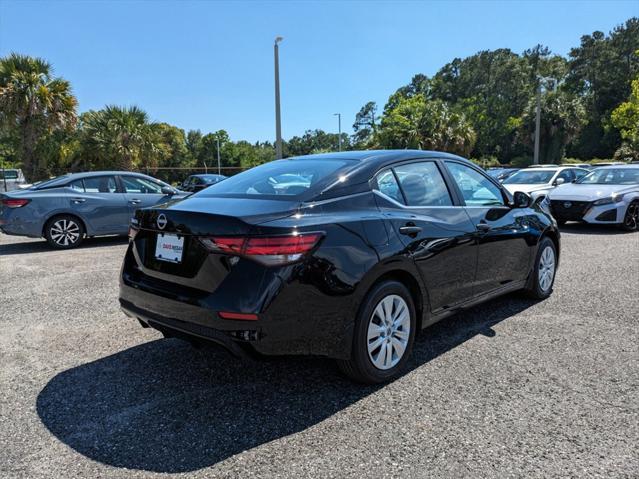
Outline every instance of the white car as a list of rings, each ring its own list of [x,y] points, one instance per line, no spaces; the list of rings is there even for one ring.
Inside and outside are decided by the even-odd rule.
[[[568,184],[557,187],[548,195],[550,210],[559,224],[563,224],[567,221],[582,221],[594,224],[616,224],[629,231],[636,231],[639,227],[639,165],[615,165],[595,169],[591,173],[572,184]]]
[[[571,183],[583,177],[590,172],[586,169],[574,167],[555,166],[543,165],[545,166],[531,167],[520,170],[502,182],[504,186],[512,195],[517,191],[525,192],[530,195],[535,202],[539,202],[543,200],[552,189],[559,185],[566,183]]]

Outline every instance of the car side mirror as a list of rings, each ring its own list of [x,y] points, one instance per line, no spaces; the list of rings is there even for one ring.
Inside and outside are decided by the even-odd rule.
[[[168,186],[163,186],[161,190],[162,194],[170,196],[176,194],[176,191],[172,188]]]
[[[526,208],[530,206],[532,202],[532,199],[530,195],[524,192],[516,191],[513,195],[513,207],[518,208]]]
[[[565,179],[563,178],[557,178],[555,181],[554,185],[558,186],[565,183]]]

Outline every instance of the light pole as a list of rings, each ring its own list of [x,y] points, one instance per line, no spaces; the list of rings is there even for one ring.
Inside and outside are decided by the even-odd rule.
[[[342,149],[341,127],[341,113],[336,113],[333,115],[338,117],[338,151],[341,151]]]
[[[540,133],[541,109],[541,104],[542,82],[553,82],[553,90],[557,89],[556,88],[556,79],[551,77],[538,77],[538,85],[536,97],[536,111],[535,126],[534,147],[534,151],[533,164],[539,164]]]
[[[219,138],[216,138],[217,150],[217,155],[218,171],[218,175],[222,174],[221,173],[220,160],[220,147]]]
[[[279,67],[279,48],[278,44],[284,39],[279,36],[275,38],[274,45],[274,51],[275,97],[276,130],[276,159],[282,159],[282,149],[281,126],[280,101]]]

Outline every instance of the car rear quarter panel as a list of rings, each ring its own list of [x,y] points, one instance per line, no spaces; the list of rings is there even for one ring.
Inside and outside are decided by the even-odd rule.
[[[325,235],[316,250],[301,264],[275,270],[268,270],[262,282],[262,310],[270,322],[279,324],[277,339],[268,345],[276,351],[296,349],[291,353],[325,355],[332,357],[349,358],[351,349],[353,325],[362,300],[377,279],[389,272],[401,270],[416,275],[414,264],[405,257],[389,255],[389,237],[383,221],[375,211],[373,196],[365,194],[329,202],[305,206],[294,216],[259,225],[257,234],[269,234],[289,228],[299,231],[320,231]],[[387,256],[381,263],[378,250],[383,248]],[[286,331],[295,331],[294,337]]]

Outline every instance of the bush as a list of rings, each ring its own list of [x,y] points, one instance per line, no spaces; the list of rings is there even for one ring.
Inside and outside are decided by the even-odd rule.
[[[623,143],[616,151],[613,158],[616,161],[639,161],[639,151],[631,147],[631,145],[627,143]]]
[[[517,167],[522,168],[526,167],[532,164],[533,160],[534,159],[528,156],[519,156],[514,158],[513,158],[510,163],[513,167]]]

